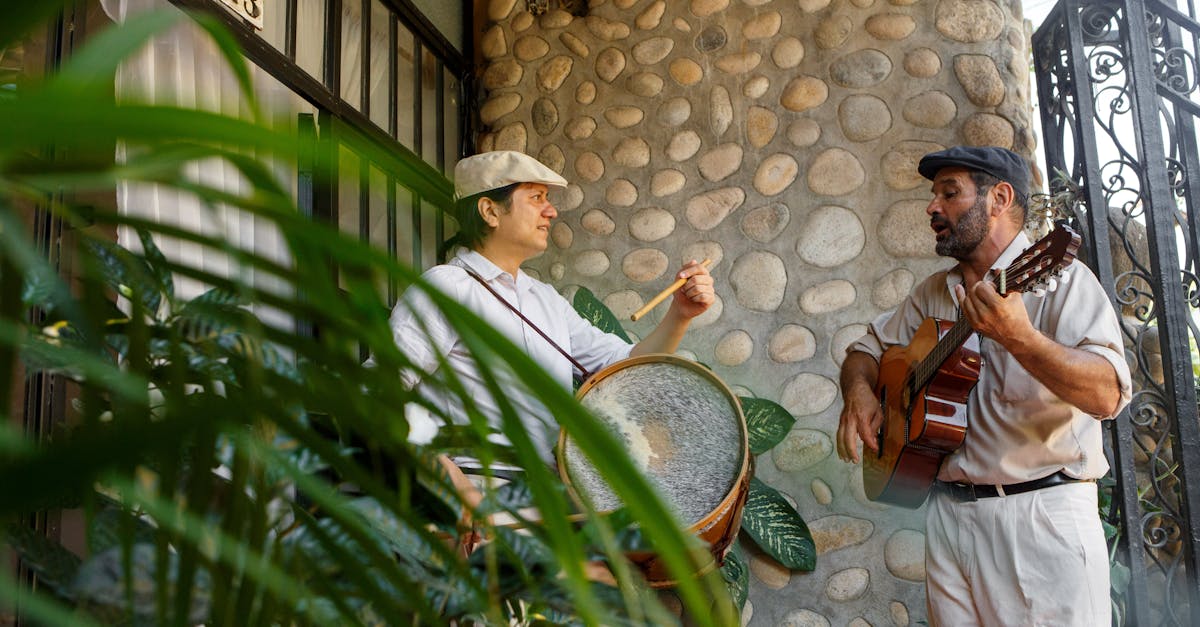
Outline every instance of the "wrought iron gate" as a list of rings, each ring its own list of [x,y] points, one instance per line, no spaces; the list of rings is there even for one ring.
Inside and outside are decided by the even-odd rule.
[[[1190,625],[1200,623],[1200,430],[1198,419],[1194,349],[1200,314],[1200,155],[1197,148],[1197,121],[1200,116],[1199,26],[1194,0],[1061,0],[1032,39],[1047,165],[1053,192],[1073,186],[1079,193],[1074,216],[1084,235],[1087,261],[1099,277],[1121,318],[1129,362],[1134,370],[1134,398],[1123,414],[1109,425],[1107,442],[1114,481],[1112,506],[1105,517],[1118,531],[1114,544],[1117,561],[1128,568],[1128,581],[1115,577],[1115,595],[1126,623],[1137,625]]]

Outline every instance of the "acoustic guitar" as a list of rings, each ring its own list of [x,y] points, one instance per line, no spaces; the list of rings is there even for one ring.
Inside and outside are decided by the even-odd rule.
[[[954,322],[933,318],[924,320],[907,346],[895,346],[886,350],[881,359],[876,391],[884,417],[876,439],[880,445],[878,455],[865,450],[863,466],[864,490],[869,499],[910,508],[917,508],[924,502],[945,456],[955,451],[964,441],[968,427],[967,402],[984,366],[980,353],[979,339],[964,317]],[[1055,230],[1023,252],[1014,262],[990,279],[999,293],[1053,289],[1058,275],[1073,261],[1080,242],[1079,235],[1061,221]]]

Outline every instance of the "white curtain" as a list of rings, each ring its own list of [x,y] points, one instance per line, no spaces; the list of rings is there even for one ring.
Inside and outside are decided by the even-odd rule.
[[[122,100],[192,108],[252,119],[246,100],[225,59],[203,30],[186,20],[182,25],[154,39],[152,43],[122,63],[116,78],[116,95]],[[206,207],[193,196],[156,185],[121,184],[117,196],[119,211],[192,230],[218,239],[236,247],[288,264],[288,258],[283,241],[271,222],[230,206]],[[236,274],[258,287],[271,290],[283,289],[268,277],[256,275],[249,269],[239,268],[221,251],[171,239],[155,238],[166,257],[228,278]],[[298,112],[316,112],[312,107],[256,66],[250,65],[259,104],[278,128],[295,130]],[[186,173],[192,180],[237,194],[248,192],[248,185],[234,167],[218,159],[190,164]],[[118,23],[135,13],[148,10],[177,10],[166,0],[100,0],[105,12]],[[296,188],[295,162],[291,159],[272,159],[270,155],[258,155],[272,165],[279,182],[294,193]],[[193,280],[176,277],[176,291],[182,298],[191,298],[209,288]],[[133,250],[141,250],[137,234],[126,228],[118,232],[118,243]],[[258,315],[270,324],[291,324],[287,317],[277,312],[258,310]],[[137,147],[119,146],[117,160]]]

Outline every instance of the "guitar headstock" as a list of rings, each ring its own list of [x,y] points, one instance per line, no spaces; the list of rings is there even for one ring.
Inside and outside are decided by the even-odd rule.
[[[1081,240],[1080,236],[1064,222],[1059,221],[1056,229],[1032,245],[999,274],[992,279],[994,285],[999,292],[1053,290],[1060,276],[1065,283],[1067,276],[1062,271],[1074,261]]]

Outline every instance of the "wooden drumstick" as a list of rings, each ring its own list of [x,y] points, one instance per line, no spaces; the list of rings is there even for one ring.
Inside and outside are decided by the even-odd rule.
[[[687,279],[681,278],[678,279],[665,289],[653,298],[640,309],[631,315],[631,321],[637,321],[686,283]],[[710,265],[712,259],[706,258],[699,265],[706,268]]]

